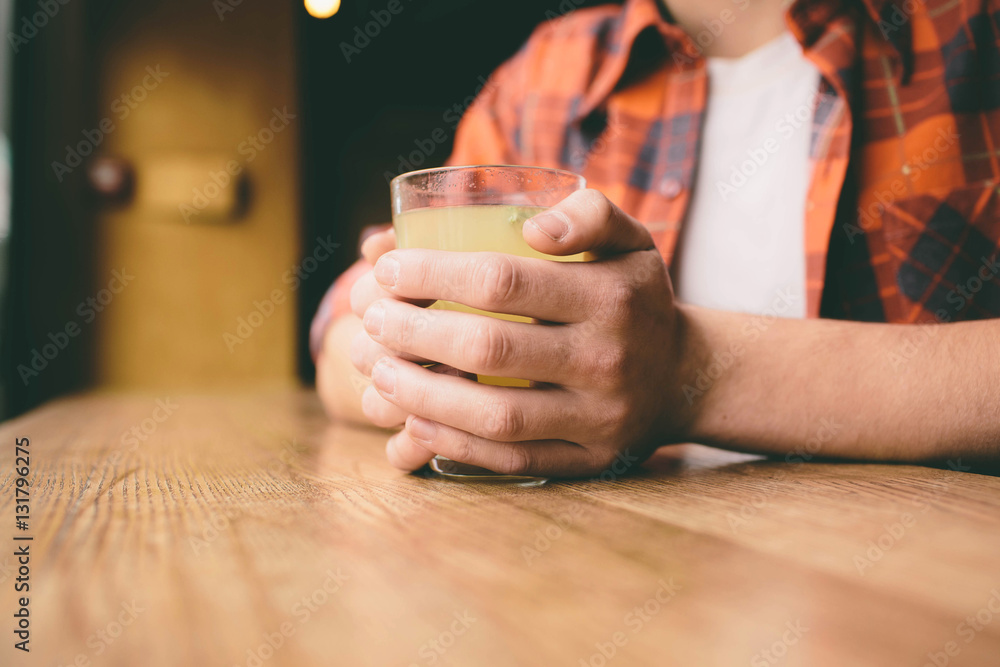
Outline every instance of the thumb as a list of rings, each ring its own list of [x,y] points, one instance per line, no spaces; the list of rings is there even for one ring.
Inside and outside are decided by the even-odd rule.
[[[651,249],[655,247],[648,230],[640,223],[617,207],[602,193],[592,188],[575,192],[553,207],[526,220],[523,226],[523,237],[531,247],[543,253],[560,256],[588,252],[598,255],[611,255]]]

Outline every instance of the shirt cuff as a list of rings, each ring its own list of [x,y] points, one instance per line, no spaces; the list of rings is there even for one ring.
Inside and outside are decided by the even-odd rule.
[[[351,312],[350,299],[350,292],[357,279],[371,268],[367,261],[359,259],[333,283],[324,296],[310,326],[309,347],[314,363],[320,354],[325,335],[330,325],[336,318]]]

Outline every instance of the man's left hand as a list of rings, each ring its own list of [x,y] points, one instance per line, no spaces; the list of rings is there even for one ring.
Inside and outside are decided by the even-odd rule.
[[[561,262],[496,253],[464,253],[419,249],[392,250],[380,257],[373,271],[379,286],[394,297],[375,300],[364,310],[364,327],[370,340],[361,342],[372,355],[359,354],[359,369],[370,374],[381,397],[410,414],[402,431],[391,438],[386,449],[392,463],[407,470],[421,466],[432,454],[506,474],[552,476],[587,476],[609,468],[617,460],[642,461],[659,445],[677,441],[693,416],[681,393],[683,316],[675,306],[668,271],[647,230],[596,190],[583,190],[524,223],[524,239],[541,253],[566,256],[588,251],[596,260],[587,262]],[[402,357],[430,359],[471,373],[532,380],[532,387],[500,387],[435,373]],[[424,308],[400,300],[449,300],[478,309],[533,318],[533,323],[514,322],[468,313]]]

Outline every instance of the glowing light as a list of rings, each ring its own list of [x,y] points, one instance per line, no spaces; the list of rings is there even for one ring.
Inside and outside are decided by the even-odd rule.
[[[313,17],[323,19],[333,16],[339,9],[341,4],[341,0],[305,0],[305,7],[308,13]]]

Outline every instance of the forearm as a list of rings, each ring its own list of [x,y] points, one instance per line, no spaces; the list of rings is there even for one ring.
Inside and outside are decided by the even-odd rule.
[[[996,462],[1000,457],[1000,346],[1000,323],[987,321],[940,325],[889,325],[820,320],[790,320],[721,312],[683,306],[680,310],[685,343],[685,398],[692,415],[686,434],[690,440],[723,447],[809,459],[813,455],[899,461],[941,461],[962,458],[964,462]]]

